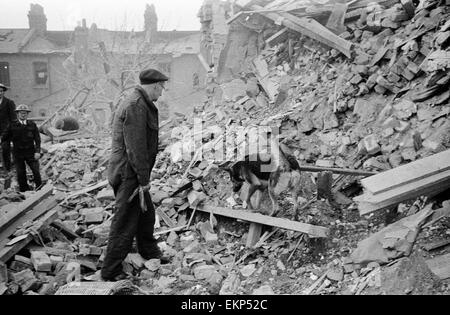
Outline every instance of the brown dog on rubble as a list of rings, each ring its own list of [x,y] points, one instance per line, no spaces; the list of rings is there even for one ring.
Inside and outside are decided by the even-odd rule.
[[[231,180],[233,184],[233,190],[236,194],[241,189],[244,182],[248,183],[250,188],[245,201],[250,209],[254,210],[251,199],[254,193],[258,190],[262,192],[267,189],[272,203],[272,210],[269,215],[272,216],[276,215],[279,210],[278,203],[278,198],[282,192],[286,191],[291,193],[294,204],[294,219],[298,218],[298,197],[302,190],[300,167],[296,159],[288,153],[288,150],[283,144],[273,149],[270,155],[266,154],[254,154],[245,156],[244,160],[235,162],[231,164],[228,163],[222,164],[222,168],[229,172]]]

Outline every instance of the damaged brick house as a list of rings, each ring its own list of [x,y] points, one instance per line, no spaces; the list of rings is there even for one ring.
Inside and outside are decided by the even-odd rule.
[[[64,70],[62,63],[70,54],[71,32],[61,31],[47,31],[47,19],[41,6],[32,4],[28,14],[29,24],[29,29],[0,29],[0,82],[10,87],[7,96],[13,99],[18,104],[25,104],[30,105],[35,116],[47,116],[51,111],[51,105],[63,102],[68,94],[64,80]]]
[[[93,82],[96,81],[96,93],[91,93],[86,104],[97,113],[102,113],[100,119],[106,123],[109,113],[103,113],[110,110],[118,95],[122,96],[136,81],[140,70],[145,67],[155,67],[171,77],[163,101],[167,103],[171,111],[187,113],[198,103],[204,100],[204,89],[208,65],[200,54],[200,45],[201,35],[200,31],[158,31],[157,26],[158,21],[154,6],[147,6],[144,16],[145,20],[144,31],[112,31],[98,28],[94,23],[89,29],[85,21],[73,31],[48,31],[46,25],[47,19],[41,6],[32,4],[29,15],[30,29],[0,30],[0,81],[12,88],[7,94],[17,102],[30,105],[34,116],[49,116],[75,94],[76,90],[85,87],[93,89]]]

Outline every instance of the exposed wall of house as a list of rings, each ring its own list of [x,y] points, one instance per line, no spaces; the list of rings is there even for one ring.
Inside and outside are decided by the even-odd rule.
[[[172,59],[171,66],[170,80],[168,85],[169,87],[168,91],[164,94],[164,98],[168,102],[171,113],[175,112],[188,113],[192,113],[194,106],[204,102],[206,95],[205,91],[206,71],[196,55],[188,55],[186,54]]]
[[[7,93],[7,96],[15,101],[16,104],[26,104],[31,107],[33,116],[42,116],[51,114],[66,98],[68,93],[65,78],[65,71],[62,64],[66,57],[62,55],[41,55],[19,54],[0,54],[0,62],[9,62],[10,89]],[[46,84],[37,84],[34,62],[42,62],[47,64],[48,79],[46,80]]]

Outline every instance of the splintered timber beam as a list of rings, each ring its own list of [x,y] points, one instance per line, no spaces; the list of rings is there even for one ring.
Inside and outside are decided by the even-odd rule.
[[[108,186],[108,180],[104,180],[92,186],[90,186],[75,192],[70,195],[66,198],[66,200],[70,200],[71,199],[92,191],[95,190]]]
[[[257,213],[253,213],[245,210],[238,210],[220,207],[208,206],[203,206],[196,209],[199,211],[205,212],[232,218],[263,225],[271,226],[303,233],[305,233],[312,237],[319,238],[327,238],[329,233],[329,229],[324,227],[316,226],[304,223],[293,221],[287,219],[268,216]]]
[[[321,167],[304,165],[300,165],[300,169],[301,171],[312,172],[320,172],[329,171],[335,174],[351,175],[356,176],[371,176],[379,174],[378,172],[374,172],[357,170],[338,168],[333,168]]]
[[[428,177],[442,174],[445,172],[450,170],[450,149],[442,152],[393,169],[365,179],[361,181],[362,185],[374,195],[380,194],[411,183],[417,182]]]
[[[341,52],[350,59],[351,57],[351,53],[352,43],[336,35],[314,19],[303,17],[303,19],[289,13],[284,12],[280,13],[260,12],[260,14],[272,20],[277,24],[281,24],[302,34],[318,41]],[[254,4],[250,9],[257,11],[263,10],[263,7]]]
[[[31,242],[34,238],[30,233],[24,239],[16,243],[11,246],[7,246],[1,249],[0,250],[0,261],[4,263],[8,261],[21,250]],[[58,212],[62,209],[58,206],[44,214],[36,223],[34,227],[37,232],[40,232],[47,227],[58,218]]]
[[[19,228],[28,222],[33,222],[37,218],[38,218],[51,209],[57,206],[57,200],[56,196],[51,196],[46,199],[42,201],[37,205],[33,207],[33,209],[22,216],[16,220],[9,226],[0,233],[0,248],[4,246],[9,242],[8,238],[16,232],[18,228]]]
[[[5,230],[18,219],[32,209],[44,199],[51,195],[53,190],[53,185],[46,185],[40,190],[35,194],[26,200],[19,204],[12,210],[7,212],[0,215],[0,232],[3,232]]]

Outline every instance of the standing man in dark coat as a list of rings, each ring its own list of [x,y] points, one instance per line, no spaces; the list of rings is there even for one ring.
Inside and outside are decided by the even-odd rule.
[[[5,132],[11,123],[17,120],[15,109],[15,103],[11,100],[3,96],[8,89],[4,84],[0,84],[0,137]],[[11,149],[10,144],[2,141],[1,145],[2,153],[2,159],[4,168],[9,172],[11,169]]]
[[[155,210],[150,197],[150,175],[155,163],[158,150],[158,141],[159,125],[158,110],[154,103],[161,96],[168,78],[158,71],[151,69],[140,72],[140,85],[123,101],[116,111],[113,124],[112,145],[112,152],[109,164],[108,175],[109,182],[113,189],[116,199],[116,210],[111,226],[107,250],[101,273],[102,279],[106,281],[116,281],[126,277],[122,269],[122,263],[132,248],[133,240],[136,236],[138,253],[146,260],[159,258],[162,262],[166,262],[167,258],[163,256],[153,235],[155,220]],[[130,197],[138,188],[144,192],[145,208],[141,208],[141,202],[139,194],[129,202]]]
[[[17,175],[20,191],[23,192],[31,190],[26,177],[26,165],[27,163],[32,172],[36,190],[42,185],[42,183],[39,168],[39,160],[41,156],[41,141],[38,128],[34,122],[27,120],[30,110],[27,105],[19,105],[16,110],[18,114],[18,121],[12,122],[4,133],[2,139],[2,143],[10,143],[12,140],[14,147],[13,152]]]

